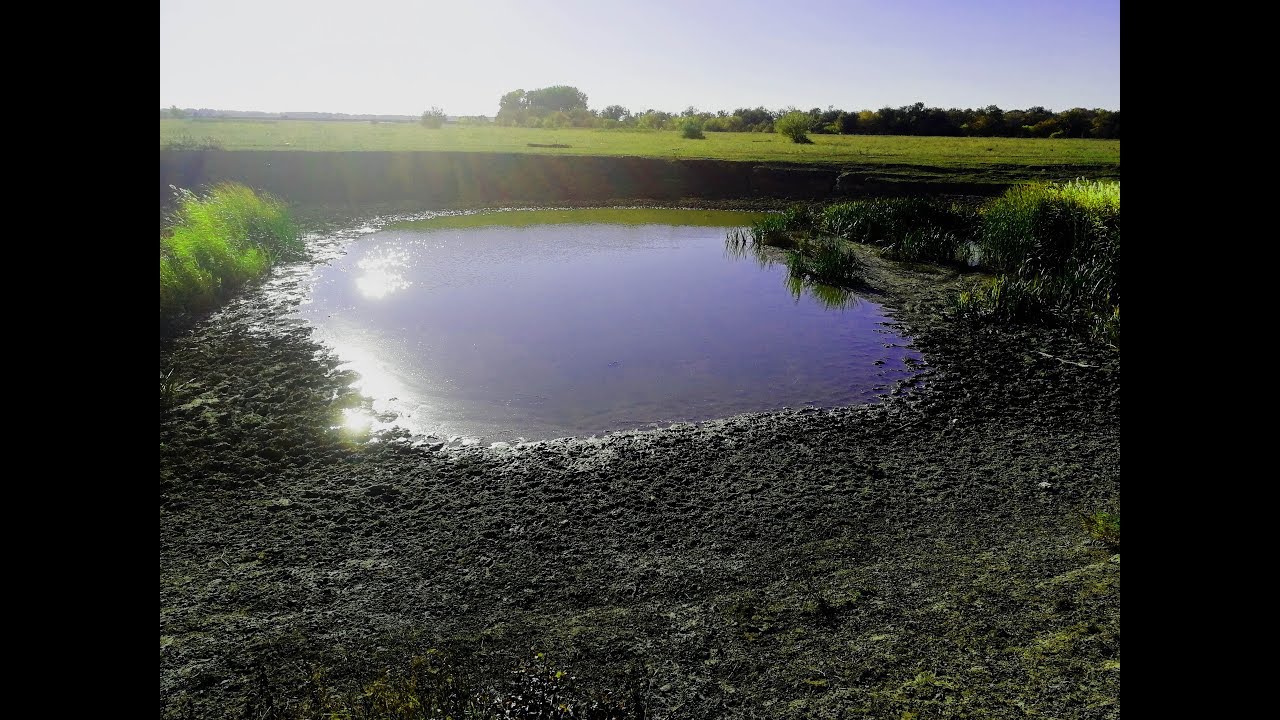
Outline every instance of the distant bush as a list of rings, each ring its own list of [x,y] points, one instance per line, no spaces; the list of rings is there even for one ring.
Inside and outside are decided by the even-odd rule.
[[[679,122],[679,127],[682,137],[688,139],[705,139],[705,135],[703,131],[704,124],[700,118],[694,117],[684,117]]]
[[[784,115],[774,123],[774,130],[778,133],[790,138],[793,143],[808,144],[812,143],[807,134],[812,119],[806,112],[794,111]]]
[[[422,114],[420,122],[425,127],[432,129],[437,129],[443,126],[445,119],[445,114],[441,108],[433,106],[430,110],[426,111]]]

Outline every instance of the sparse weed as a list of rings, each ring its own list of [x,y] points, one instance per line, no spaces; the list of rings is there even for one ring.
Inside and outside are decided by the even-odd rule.
[[[1086,532],[1095,540],[1103,544],[1112,552],[1120,552],[1120,515],[1101,511],[1086,516],[1081,516],[1082,524]]]
[[[181,380],[174,377],[174,369],[170,369],[168,372],[160,371],[160,409],[163,411],[168,410],[176,406],[179,393],[194,381],[188,380]]]

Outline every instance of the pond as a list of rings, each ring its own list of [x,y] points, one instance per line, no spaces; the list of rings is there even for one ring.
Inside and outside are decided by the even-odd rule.
[[[298,309],[320,339],[361,376],[358,389],[373,400],[377,428],[390,424],[457,443],[533,440],[650,428],[786,407],[827,407],[874,402],[897,380],[909,376],[918,355],[886,325],[891,322],[880,305],[830,288],[800,286],[788,280],[787,268],[736,255],[726,248],[726,231],[758,217],[729,211],[637,210],[518,211],[449,217],[390,226],[352,242],[343,256],[314,270],[308,299]],[[352,425],[371,422],[371,417],[352,416]]]

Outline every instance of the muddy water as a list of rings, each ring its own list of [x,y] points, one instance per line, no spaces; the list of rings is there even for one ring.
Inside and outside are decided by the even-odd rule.
[[[509,227],[382,230],[351,243],[343,256],[314,270],[309,298],[299,309],[318,335],[361,375],[360,389],[373,400],[377,427],[388,423],[456,442],[529,440],[648,428],[750,412],[809,405],[823,407],[873,402],[896,380],[907,376],[917,355],[886,327],[885,310],[869,301],[789,286],[784,266],[765,266],[725,251],[726,228],[675,224],[558,224]],[[357,415],[350,419],[356,427],[369,419]]]

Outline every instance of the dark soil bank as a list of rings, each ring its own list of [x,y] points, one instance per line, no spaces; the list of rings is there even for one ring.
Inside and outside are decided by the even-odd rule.
[[[311,717],[324,707],[366,708],[411,677],[455,687],[422,669],[444,667],[455,686],[493,698],[538,696],[541,678],[560,669],[563,703],[611,702],[633,717],[1113,718],[1119,716],[1119,556],[1084,533],[1080,515],[1120,509],[1119,354],[1049,331],[1009,331],[958,324],[944,313],[957,279],[951,273],[894,269],[872,258],[879,298],[895,311],[927,361],[917,382],[875,407],[756,414],[660,431],[543,443],[509,449],[430,450],[392,439],[359,447],[327,428],[348,397],[344,378],[301,328],[283,320],[283,303],[253,292],[161,349],[161,367],[182,381],[160,421],[160,714],[173,717]]]
[[[337,206],[366,206],[370,204],[411,204],[417,207],[456,207],[519,203],[605,202],[641,198],[657,201],[759,198],[820,199],[892,194],[999,194],[1012,183],[1029,179],[1070,179],[1078,175],[1095,176],[1099,168],[1066,166],[1026,167],[992,167],[984,170],[882,165],[869,166],[771,163],[706,160],[446,152],[160,151],[160,205],[170,202],[172,185],[192,190],[221,181],[237,181],[298,203]]]

